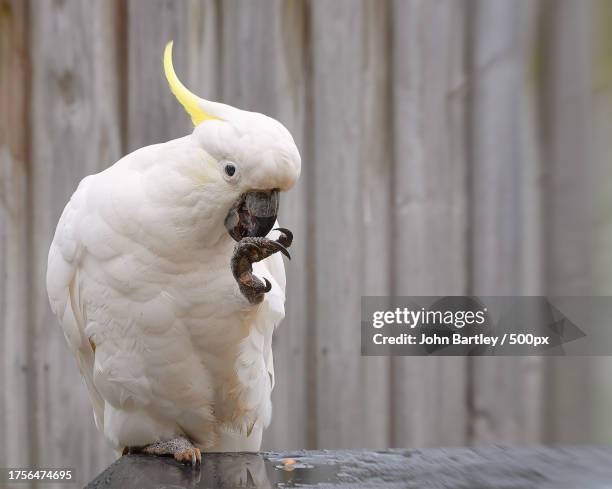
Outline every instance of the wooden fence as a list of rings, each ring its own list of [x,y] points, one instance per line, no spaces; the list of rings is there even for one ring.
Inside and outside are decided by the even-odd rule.
[[[439,446],[491,443],[578,442],[593,439],[594,422],[607,410],[597,407],[594,382],[610,369],[609,364],[586,359],[496,358],[366,358],[360,356],[360,296],[396,294],[430,295],[457,294],[507,295],[611,293],[612,261],[605,252],[612,244],[612,167],[609,156],[612,122],[611,3],[601,0],[316,0],[310,1],[0,0],[0,342],[0,466],[76,467],[80,483],[88,480],[113,458],[94,426],[86,391],[47,301],[44,278],[48,248],[61,210],[83,176],[101,170],[134,149],[187,134],[191,123],[166,86],[161,61],[164,44],[174,38],[175,69],[194,93],[276,117],[291,130],[302,153],[303,171],[299,186],[282,197],[282,222],[297,236],[288,268],[288,314],[275,339],[276,382],[273,421],[265,436],[265,448]]]

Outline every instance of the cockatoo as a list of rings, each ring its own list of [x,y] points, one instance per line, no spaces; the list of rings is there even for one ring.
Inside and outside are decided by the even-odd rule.
[[[270,422],[274,371],[271,345],[273,332],[283,318],[286,278],[281,253],[287,255],[293,234],[276,223],[280,191],[290,190],[300,175],[300,154],[289,131],[279,122],[265,115],[202,99],[189,91],[177,77],[172,62],[172,41],[164,51],[164,71],[172,92],[190,115],[195,128],[188,136],[136,150],[100,173],[83,178],[60,217],[48,256],[47,287],[51,308],[58,317],[70,349],[85,380],[98,428],[117,450],[172,456],[179,461],[196,464],[201,461],[201,451],[258,451],[264,429]]]

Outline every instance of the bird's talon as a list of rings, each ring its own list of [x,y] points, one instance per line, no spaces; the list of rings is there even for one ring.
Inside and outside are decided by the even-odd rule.
[[[265,293],[269,292],[271,290],[272,286],[270,282],[267,278],[264,277],[263,280],[265,281],[265,285],[264,292]]]
[[[180,463],[190,464],[192,467],[196,467],[197,465],[201,464],[201,453],[199,449],[195,447],[183,451],[174,453],[173,456],[176,461]]]
[[[283,228],[277,228],[282,234],[277,240],[273,240],[263,237],[246,237],[236,243],[231,261],[231,267],[234,277],[238,283],[240,291],[247,300],[253,304],[259,304],[263,299],[263,294],[272,290],[272,283],[264,276],[263,281],[253,274],[252,264],[262,260],[279,251],[290,259],[291,258],[287,248],[291,243],[293,237],[291,232]]]
[[[291,257],[288,251],[285,246],[278,241],[271,241],[271,243],[273,243],[272,247],[279,251],[283,254],[289,259],[291,259]]]
[[[201,463],[201,454],[200,449],[194,446],[191,441],[184,437],[178,437],[174,439],[166,440],[153,443],[144,447],[133,449],[139,452],[152,455],[165,456],[171,455],[178,462],[188,464],[195,466]]]
[[[280,227],[273,230],[278,231],[282,233],[280,237],[276,240],[278,242],[287,248],[291,246],[293,239],[293,233],[287,229],[285,228]]]

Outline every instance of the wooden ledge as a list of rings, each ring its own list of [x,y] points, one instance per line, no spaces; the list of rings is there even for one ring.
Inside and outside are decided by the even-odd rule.
[[[612,476],[612,448],[597,447],[537,448],[512,448],[495,446],[472,449],[465,448],[409,450],[380,450],[299,451],[280,453],[267,452],[259,454],[204,454],[201,469],[181,465],[168,458],[159,458],[141,455],[128,455],[120,458],[88,485],[88,489],[104,489],[215,488],[274,488],[322,484],[326,487],[359,488],[395,488],[399,487],[476,489],[493,488],[532,489],[591,489],[609,487]]]

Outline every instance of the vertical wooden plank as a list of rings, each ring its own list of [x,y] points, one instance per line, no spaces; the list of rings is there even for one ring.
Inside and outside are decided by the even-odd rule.
[[[533,160],[529,146],[530,139],[523,129],[528,113],[525,103],[529,96],[526,80],[528,33],[526,26],[529,20],[528,2],[517,2],[481,0],[471,3],[472,35],[470,42],[471,107],[469,140],[471,157],[470,183],[471,187],[471,293],[479,295],[519,295],[527,290],[526,283],[537,284],[537,279],[526,279],[525,261],[532,257],[535,237],[526,244],[524,214],[538,211],[535,199],[525,199],[525,162]],[[470,413],[471,417],[470,438],[473,443],[508,442],[536,442],[541,440],[542,426],[541,361],[536,358],[496,358],[471,358]]]
[[[49,308],[45,284],[45,276],[48,248],[61,212],[81,178],[108,166],[120,157],[120,126],[115,34],[113,26],[116,18],[115,3],[99,1],[87,4],[79,1],[50,2],[42,0],[32,2],[31,17],[32,92],[30,122],[32,168],[32,258],[32,271],[28,305],[33,311],[33,355],[36,372],[36,418],[30,420],[36,427],[34,465],[44,467],[75,467],[77,484],[83,485],[111,461],[111,451],[94,425],[92,411],[85,388],[56,319]]]
[[[595,201],[594,282],[596,295],[612,295],[612,218],[612,140],[610,136],[612,132],[612,29],[612,2],[605,0],[594,0],[591,14],[593,25],[593,113],[593,147],[595,167],[594,189]],[[612,443],[612,427],[608,421],[610,409],[612,405],[612,358],[608,357],[593,358],[595,378],[593,382],[594,406],[593,441],[600,443]]]
[[[187,56],[190,36],[189,34],[188,3],[171,0],[130,0],[127,7],[128,15],[128,84],[127,150],[130,152],[144,146],[163,142],[186,135],[192,131],[191,122],[169,90],[163,73],[162,60],[164,47],[168,41],[174,40],[173,54],[175,66],[180,73],[180,67],[188,67]]]
[[[545,157],[544,203],[545,221],[545,247],[547,254],[545,265],[545,275],[547,290],[550,295],[588,295],[593,293],[592,241],[593,219],[592,197],[593,193],[592,142],[592,102],[591,97],[592,79],[590,2],[561,1],[545,1],[544,34],[545,64],[543,87],[543,150]],[[575,443],[591,439],[592,359],[587,357],[578,358],[557,358],[550,364],[549,401],[554,408],[554,415],[548,418],[547,435],[551,441]]]
[[[281,197],[280,223],[294,232],[295,240],[291,248],[292,260],[286,263],[287,287],[286,318],[274,336],[275,387],[273,393],[273,415],[271,425],[264,434],[263,447],[276,450],[302,448],[308,445],[308,432],[312,427],[313,420],[307,414],[307,391],[309,383],[309,371],[306,364],[307,330],[306,288],[308,269],[306,265],[306,246],[308,242],[306,223],[305,190],[308,184],[308,158],[304,140],[305,94],[304,49],[306,22],[306,5],[303,1],[290,3],[271,0],[257,3],[227,2],[222,3],[222,42],[224,55],[222,65],[222,101],[244,109],[258,111],[280,120],[292,133],[301,152],[304,167],[297,187]]]
[[[312,203],[314,211],[309,232],[315,235],[311,266],[315,269],[314,286],[314,367],[316,371],[315,415],[317,423],[316,442],[319,447],[347,447],[364,446],[366,434],[373,432],[372,423],[379,423],[368,409],[367,396],[376,396],[378,391],[368,392],[366,387],[368,362],[360,360],[360,297],[363,291],[365,253],[363,212],[364,204],[363,170],[361,166],[365,123],[363,66],[365,22],[364,2],[320,1],[312,3],[312,103],[314,108],[313,121],[312,164],[314,168],[314,189],[316,197]]]
[[[277,89],[278,68],[275,64],[280,54],[279,38],[280,34],[279,26],[280,3],[272,1],[267,1],[257,4],[234,1],[229,1],[222,4],[222,42],[223,48],[222,71],[222,95],[224,100],[241,108],[263,112],[277,109],[279,103]]]
[[[364,19],[362,64],[361,141],[361,172],[363,235],[362,295],[386,296],[391,294],[391,276],[392,196],[390,191],[393,167],[391,141],[390,72],[390,6],[387,0],[378,2],[364,1]],[[390,359],[385,357],[362,357],[360,366],[363,385],[361,394],[364,405],[364,410],[370,417],[364,428],[360,445],[375,448],[390,447]]]
[[[393,242],[394,295],[463,295],[466,291],[466,171],[464,122],[466,106],[464,62],[465,58],[464,3],[452,1],[437,2],[397,1],[393,3],[393,89],[394,209]],[[467,423],[466,384],[466,360],[462,358],[438,357],[434,358],[393,358],[393,413],[392,442],[394,446],[460,445],[464,443]]]
[[[27,125],[28,91],[28,60],[27,3],[14,0],[1,0],[0,5],[0,107],[0,211],[0,345],[1,350],[0,391],[0,467],[18,467],[31,465],[31,416],[29,388],[33,379],[28,363],[28,291],[28,176]]]
[[[593,174],[588,163],[591,156],[592,121],[591,116],[591,39],[590,2],[548,1],[544,5],[545,19],[545,63],[543,92],[544,114],[543,150],[546,157],[545,175],[548,194],[545,204],[547,215],[547,244],[552,245],[546,265],[546,278],[552,292],[556,294],[585,294],[592,291],[592,264],[590,260],[590,234],[593,216],[587,196],[591,190],[591,181]],[[573,220],[572,225],[567,225],[569,218]]]
[[[520,11],[519,25],[520,48],[525,60],[523,79],[524,86],[521,101],[520,139],[522,144],[520,166],[521,177],[519,187],[521,205],[520,224],[521,241],[520,286],[522,295],[544,295],[544,286],[542,232],[543,219],[542,210],[542,190],[541,181],[542,177],[541,128],[541,105],[540,94],[542,78],[542,53],[540,21],[542,13],[542,1],[537,0],[524,3]],[[546,364],[541,358],[539,362]]]
[[[312,102],[313,106],[311,163],[314,167],[309,213],[313,214],[309,231],[315,236],[313,263],[314,315],[314,357],[317,367],[315,402],[316,412],[316,445],[323,447],[385,446],[389,444],[388,359],[359,358],[360,344],[358,329],[360,318],[360,295],[365,294],[386,294],[390,289],[388,252],[390,240],[383,235],[390,228],[389,220],[375,213],[389,214],[390,152],[387,143],[389,120],[387,39],[388,11],[387,5],[349,2],[313,2],[311,31],[312,47]]]
[[[180,67],[186,75],[186,85],[195,93],[208,100],[218,100],[221,95],[221,89],[222,27],[222,11],[221,4],[215,0],[190,0],[187,6],[188,12],[189,25],[187,33],[182,32],[179,37],[183,39],[188,33],[188,51],[187,62]]]
[[[612,140],[609,136],[612,132],[612,29],[612,4],[606,0],[594,0],[592,11],[593,35],[593,105],[593,155],[596,165],[595,170],[596,194],[596,223],[595,257],[597,265],[593,269],[595,283],[597,292],[603,295],[612,295],[612,253],[608,252],[612,249]]]
[[[542,174],[542,158],[539,134],[541,118],[539,102],[539,88],[541,68],[538,64],[540,55],[539,20],[541,12],[541,1],[531,1],[524,3],[519,13],[519,38],[521,52],[524,57],[523,92],[519,125],[521,145],[519,194],[521,203],[520,216],[520,265],[520,295],[542,295],[546,292],[544,286],[542,232],[543,223],[541,178]],[[541,443],[543,439],[546,398],[545,394],[547,359],[539,357],[526,357],[520,360],[519,373],[523,380],[521,396],[528,402],[528,416],[521,422],[523,431],[531,434],[521,440],[530,443]]]
[[[314,448],[315,418],[310,416],[309,406],[312,405],[315,375],[310,362],[312,352],[311,335],[313,311],[308,309],[312,296],[309,286],[313,279],[313,271],[308,265],[313,239],[308,226],[309,213],[312,208],[312,152],[310,136],[312,128],[306,125],[311,121],[312,111],[309,102],[310,77],[309,8],[305,1],[295,2],[281,2],[278,30],[280,34],[277,40],[279,49],[275,63],[278,69],[277,89],[278,93],[277,116],[291,132],[300,151],[302,159],[302,168],[299,183],[283,199],[280,214],[281,222],[295,232],[296,242],[292,247],[292,262],[287,264],[287,288],[286,317],[275,337],[275,354],[276,384],[273,399],[274,413],[269,435],[264,438],[264,447],[279,449]]]

